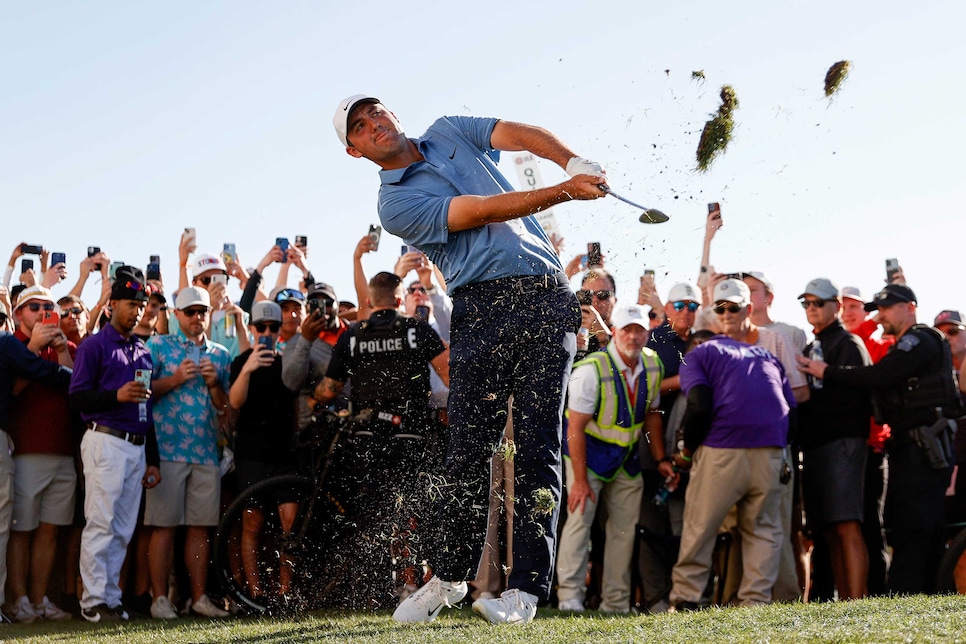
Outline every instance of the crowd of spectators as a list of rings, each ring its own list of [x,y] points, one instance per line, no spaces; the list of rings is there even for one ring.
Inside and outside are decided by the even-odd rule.
[[[434,428],[447,426],[450,301],[442,275],[422,252],[409,248],[392,268],[369,280],[362,263],[378,240],[362,237],[353,254],[354,301],[340,300],[333,287],[311,275],[306,244],[273,245],[253,270],[241,267],[234,252],[200,253],[188,232],[180,239],[177,285],[164,281],[159,270],[117,266],[99,249],[81,261],[71,291],[54,299],[69,272],[42,248],[40,270],[25,266],[12,287],[14,268],[26,245],[16,245],[0,293],[0,400],[0,452],[0,492],[0,598],[6,581],[5,615],[20,623],[82,616],[91,621],[126,619],[132,610],[160,619],[176,619],[181,613],[224,618],[234,608],[207,577],[212,531],[229,496],[269,476],[297,471],[290,437],[310,425],[317,405],[428,409]],[[581,325],[565,423],[566,510],[555,573],[560,610],[610,612],[692,610],[714,603],[748,605],[777,601],[849,599],[888,592],[932,592],[942,539],[901,530],[889,548],[882,536],[904,518],[907,498],[890,503],[889,458],[902,461],[898,476],[909,476],[908,451],[918,449],[912,430],[964,412],[949,399],[930,399],[937,411],[897,430],[895,401],[883,400],[890,377],[859,375],[933,340],[916,340],[915,297],[900,273],[872,298],[853,286],[836,286],[849,276],[803,276],[802,294],[776,294],[766,272],[716,273],[710,263],[711,241],[723,221],[718,210],[708,215],[704,252],[697,281],[660,286],[649,272],[625,305],[604,258],[592,266],[582,254],[566,263],[568,278],[578,278]],[[513,526],[513,424],[508,419],[503,441],[495,449],[487,546],[474,597],[505,588]],[[353,363],[355,345],[400,318],[409,331],[419,379],[371,386],[372,364]],[[966,458],[966,438],[960,430],[947,461],[929,471],[932,483],[957,501],[921,517],[922,526],[963,519],[966,478],[954,476]],[[959,311],[945,310],[934,321],[935,336],[957,374],[966,355],[966,327]],[[241,554],[246,584],[255,596],[264,591],[252,555],[263,518],[255,508],[244,519]],[[393,457],[374,443],[366,457],[382,464],[364,484],[370,496],[397,494],[404,480],[392,477]],[[128,346],[127,367],[151,369],[146,381],[111,376],[116,400],[103,401],[104,355]],[[394,585],[363,606],[381,608],[421,586],[424,577],[413,567],[393,571]],[[796,297],[804,309],[802,321],[775,322],[768,311],[777,297]],[[440,463],[407,451],[408,481]],[[386,543],[382,556],[356,565],[387,569],[396,544]],[[99,275],[102,289],[96,303],[81,299],[88,280]],[[940,360],[901,375],[926,382],[922,369],[941,372],[948,363]],[[290,499],[280,498],[277,514],[291,526],[295,511]],[[281,268],[274,288],[266,288],[262,275],[274,263]],[[101,468],[128,473],[110,481]],[[892,552],[902,572],[888,570]],[[107,441],[121,440],[131,457]],[[243,294],[232,302],[229,285]]]

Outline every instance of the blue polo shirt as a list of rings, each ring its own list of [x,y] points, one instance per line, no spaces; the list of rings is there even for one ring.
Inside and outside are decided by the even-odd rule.
[[[441,270],[451,291],[468,284],[512,276],[543,275],[562,271],[562,266],[548,237],[536,219],[531,216],[452,233],[448,228],[449,201],[455,196],[466,195],[490,196],[513,191],[513,187],[498,170],[499,152],[491,148],[490,137],[498,119],[450,116],[438,119],[422,137],[413,140],[424,159],[401,169],[380,171],[379,215],[384,228],[425,253]]]

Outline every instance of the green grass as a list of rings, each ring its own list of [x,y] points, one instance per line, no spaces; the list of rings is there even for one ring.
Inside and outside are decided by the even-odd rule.
[[[0,626],[0,637],[5,641],[69,644],[85,642],[136,644],[228,643],[245,642],[268,644],[298,642],[411,642],[419,644],[469,642],[476,644],[524,642],[591,642],[598,643],[655,641],[664,643],[721,641],[736,642],[950,642],[966,640],[966,598],[960,596],[885,598],[829,604],[789,604],[747,608],[713,609],[697,613],[615,617],[590,612],[579,616],[542,609],[533,624],[518,626],[490,626],[467,608],[446,611],[431,624],[395,625],[387,613],[318,612],[291,619],[239,619],[217,620],[185,619],[173,623],[143,620],[120,625],[98,625],[81,623]]]

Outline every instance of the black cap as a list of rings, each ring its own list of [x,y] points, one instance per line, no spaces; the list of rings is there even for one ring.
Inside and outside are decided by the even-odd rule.
[[[899,284],[889,284],[875,294],[872,301],[865,304],[864,309],[868,312],[876,311],[881,306],[889,306],[898,303],[916,303],[917,299],[914,293],[909,287]]]
[[[124,265],[117,269],[111,291],[111,299],[120,300],[127,300],[148,301],[147,285],[145,281],[143,272],[138,268],[131,266]]]
[[[329,299],[335,302],[338,301],[333,287],[327,284],[319,282],[317,282],[308,288],[308,294],[307,299],[314,299],[322,297]]]

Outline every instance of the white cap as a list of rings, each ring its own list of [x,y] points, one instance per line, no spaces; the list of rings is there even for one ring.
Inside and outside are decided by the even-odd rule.
[[[861,291],[858,287],[850,286],[846,286],[841,288],[841,297],[856,300],[861,302],[864,304],[866,300],[865,299]]]
[[[667,302],[686,301],[691,301],[701,303],[702,299],[698,288],[692,284],[687,282],[683,282],[674,285],[670,290]]]
[[[747,271],[742,273],[743,277],[751,277],[758,280],[763,283],[768,293],[773,293],[774,291],[773,286],[770,280],[765,276],[763,272],[757,271]]]
[[[192,275],[196,277],[209,270],[219,270],[227,274],[227,269],[224,262],[221,257],[207,254],[202,254],[197,256],[193,264],[193,271]]]
[[[744,306],[750,303],[750,290],[746,284],[742,281],[734,279],[727,279],[718,283],[713,290],[713,302],[728,301]]]
[[[178,292],[175,301],[176,310],[184,310],[192,306],[201,306],[210,307],[210,297],[207,290],[197,287],[187,287]]]
[[[812,295],[824,300],[837,299],[840,294],[838,287],[827,278],[817,278],[810,281],[803,292],[799,297],[799,299],[803,298],[807,295]]]
[[[19,295],[16,301],[15,310],[19,310],[23,306],[29,301],[34,300],[47,302],[55,304],[51,291],[44,287],[39,285],[35,285],[25,288]]]
[[[627,326],[634,324],[640,325],[645,329],[649,329],[649,321],[646,310],[643,306],[634,304],[635,305],[622,305],[614,308],[611,314],[611,318],[612,326],[616,329],[622,329]]]
[[[333,124],[338,138],[346,147],[350,146],[347,137],[348,118],[354,106],[361,102],[369,102],[378,103],[382,101],[370,95],[362,94],[357,94],[344,99],[339,104],[333,117]]]

